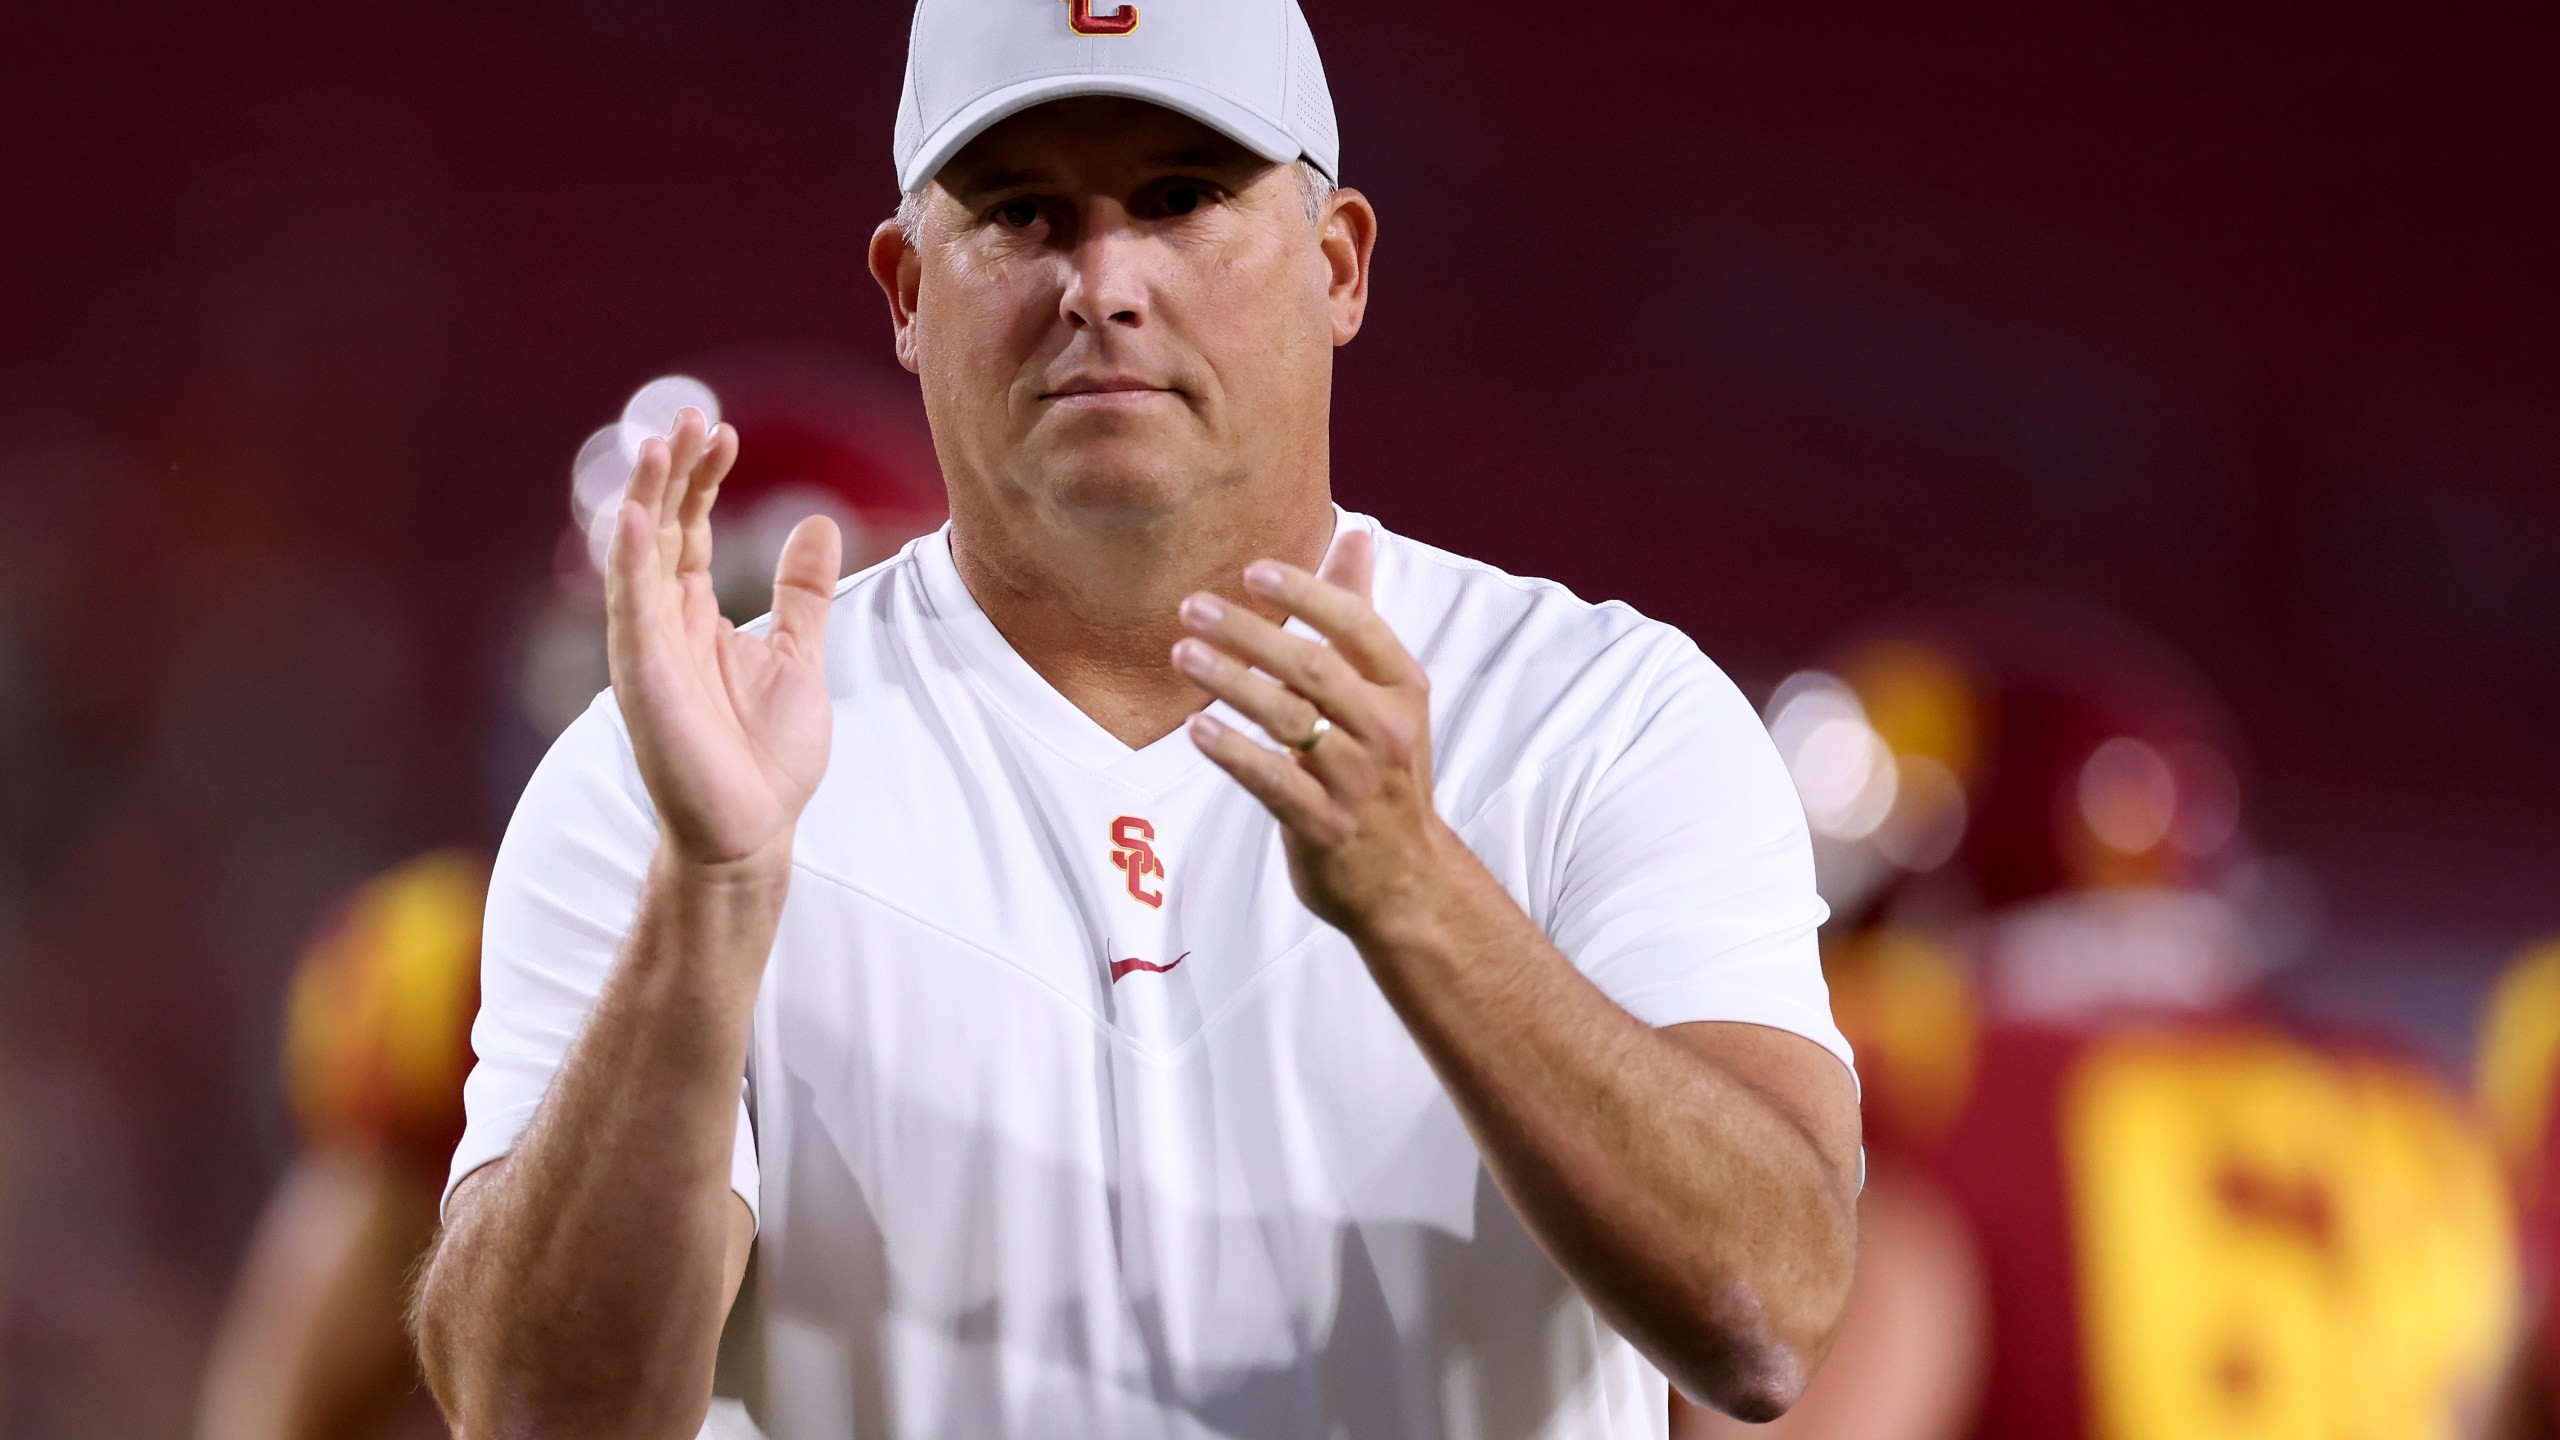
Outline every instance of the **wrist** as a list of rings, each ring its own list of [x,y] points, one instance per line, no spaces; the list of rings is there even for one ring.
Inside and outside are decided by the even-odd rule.
[[[1449,950],[1453,937],[1469,928],[1468,917],[1485,905],[1488,886],[1495,901],[1508,905],[1508,896],[1455,832],[1435,824],[1417,860],[1396,882],[1380,888],[1342,928],[1371,964],[1393,964],[1407,958]]]
[[[652,863],[636,931],[648,934],[651,943],[634,948],[660,962],[649,966],[661,982],[698,996],[713,993],[751,1001],[772,947],[790,882],[790,851],[781,847],[727,860],[707,861],[686,857],[673,846],[662,844]]]
[[[787,888],[791,868],[793,831],[786,829],[777,840],[741,855],[711,858],[687,854],[673,838],[663,839],[653,857],[650,880],[655,887],[728,900],[750,900],[768,895],[777,902]]]

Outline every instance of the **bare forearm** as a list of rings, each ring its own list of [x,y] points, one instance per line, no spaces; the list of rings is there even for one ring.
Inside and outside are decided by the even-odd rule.
[[[653,867],[631,937],[533,1122],[510,1157],[466,1183],[422,1290],[421,1341],[431,1380],[448,1411],[470,1433],[691,1434],[708,1397],[717,1340],[736,1282],[730,1249],[740,1210],[728,1183],[753,1000],[788,878],[787,859],[711,869],[677,865],[662,855]]]
[[[1817,1135],[1741,1074],[1620,1009],[1556,951],[1488,873],[1470,860],[1430,896],[1400,909],[1394,929],[1360,940],[1376,976],[1448,1088],[1515,1211],[1603,1314],[1688,1392],[1736,1413],[1762,1419],[1791,1403],[1825,1350],[1845,1305],[1854,1235],[1854,1118],[1844,1147],[1838,1135]]]

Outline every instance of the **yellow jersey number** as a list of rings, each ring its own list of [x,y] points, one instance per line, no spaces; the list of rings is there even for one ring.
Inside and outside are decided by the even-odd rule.
[[[2089,1396],[2096,1440],[2452,1440],[2491,1390],[2516,1303],[2513,1225],[2493,1152],[2453,1100],[2418,1069],[2377,1058],[2339,1058],[2269,1033],[2210,1037],[2128,1036],[2100,1042],[2081,1059],[2062,1092],[2064,1161],[2078,1251]]]

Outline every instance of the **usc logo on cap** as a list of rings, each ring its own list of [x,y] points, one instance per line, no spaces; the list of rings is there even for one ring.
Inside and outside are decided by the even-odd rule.
[[[1139,13],[1135,4],[1123,4],[1108,13],[1098,14],[1093,10],[1093,0],[1065,0],[1070,9],[1070,29],[1076,34],[1084,36],[1124,36],[1136,32],[1139,24]]]

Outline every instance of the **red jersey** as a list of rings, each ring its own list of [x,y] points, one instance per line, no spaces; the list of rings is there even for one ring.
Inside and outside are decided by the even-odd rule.
[[[2515,1307],[2512,1219],[2493,1150],[2459,1096],[2425,1068],[2381,1046],[2349,1046],[2241,1015],[2184,1015],[2081,1024],[2026,1024],[1983,1017],[1965,1004],[1952,967],[1901,941],[1878,962],[1870,952],[1839,977],[1843,1025],[1860,1048],[1872,1144],[1935,1179],[1964,1214],[1984,1268],[1992,1324],[1990,1368],[1977,1433],[1984,1440],[2430,1440],[2450,1436],[2493,1387]]]

